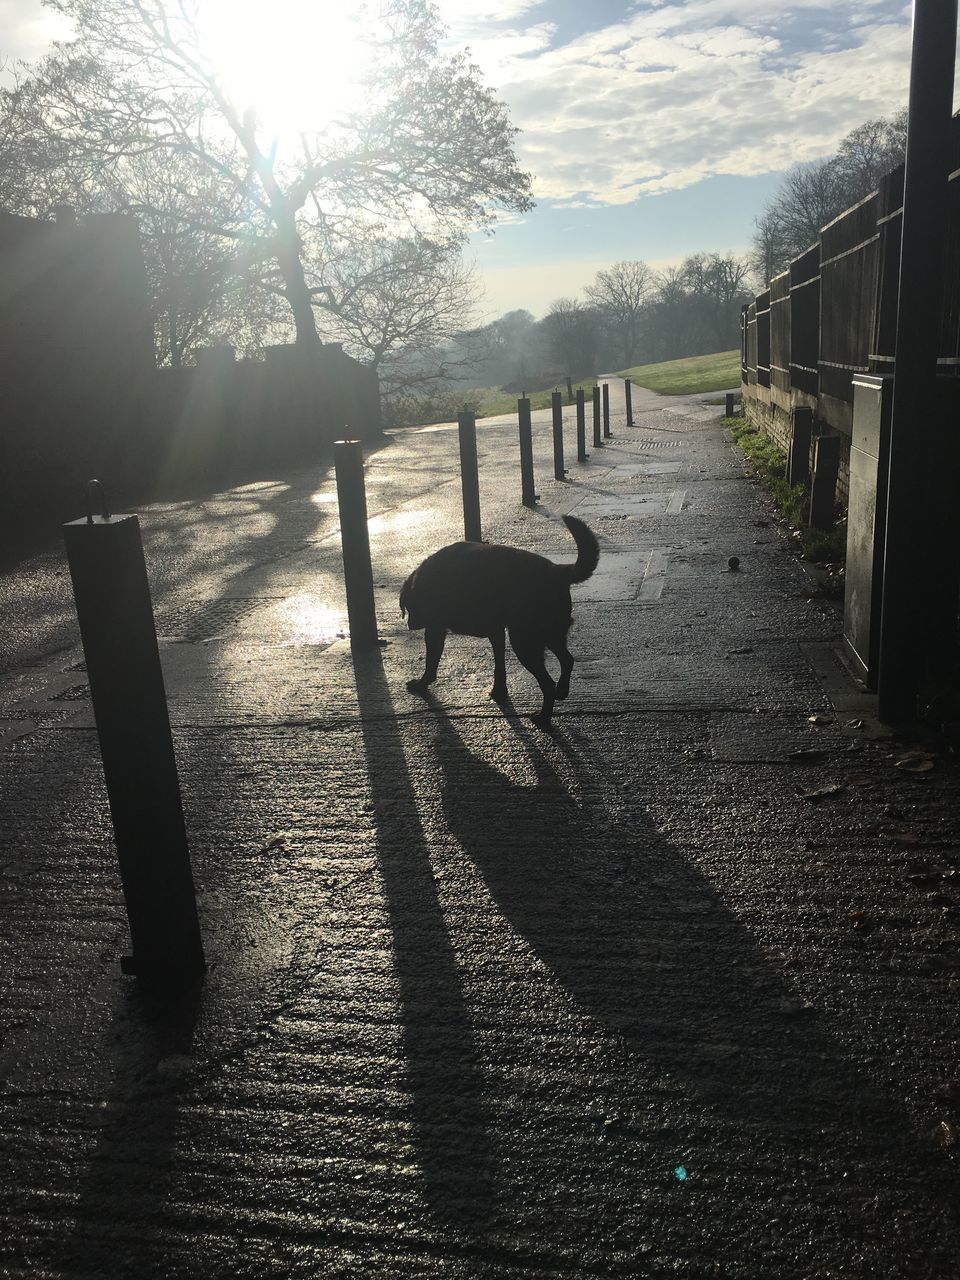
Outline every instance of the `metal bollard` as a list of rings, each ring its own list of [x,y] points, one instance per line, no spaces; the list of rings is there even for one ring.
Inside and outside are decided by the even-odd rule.
[[[475,414],[465,409],[459,416],[458,423],[465,540],[478,542],[482,540]]]
[[[602,402],[603,432],[604,438],[610,439],[612,436],[610,424],[609,383],[602,384]]]
[[[535,491],[532,444],[531,407],[529,398],[518,399],[519,438],[520,448],[522,503],[528,507],[534,507],[539,497]]]
[[[552,393],[552,415],[554,466],[554,473],[556,481],[563,481],[567,473],[564,467],[563,445],[562,394],[557,390]]]
[[[734,415],[735,395],[732,391],[725,394],[725,416],[731,419]]]
[[[161,665],[138,520],[135,515],[110,515],[103,501],[103,514],[65,523],[63,530],[112,819],[122,888],[128,917],[133,955],[122,958],[121,967],[149,987],[170,991],[184,990],[203,975],[205,963]]]
[[[377,647],[378,640],[363,472],[362,442],[354,440],[339,440],[334,443],[334,452],[344,571],[351,649],[356,652]]]
[[[632,401],[632,387],[629,379],[624,379],[624,386],[626,406],[626,425],[629,427],[634,427]]]
[[[583,388],[578,388],[576,394],[576,422],[577,444],[577,456],[578,462],[585,462],[588,457],[586,450],[585,414],[585,398]]]
[[[595,385],[592,389],[593,425],[593,444],[596,449],[602,446],[601,429],[601,395],[599,385]]]

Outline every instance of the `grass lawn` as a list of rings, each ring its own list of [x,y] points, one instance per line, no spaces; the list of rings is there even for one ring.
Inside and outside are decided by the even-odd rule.
[[[620,371],[620,376],[626,377],[639,386],[667,395],[692,394],[738,388],[740,383],[740,351],[735,350],[639,366]]]
[[[495,388],[487,388],[473,390],[470,394],[479,400],[478,417],[487,417],[513,413],[517,412],[518,395]],[[550,408],[553,388],[541,391],[527,392],[532,410]],[[580,386],[584,389],[588,415],[591,411],[593,381],[574,382],[574,394]],[[558,388],[563,396],[563,404],[568,404],[565,381]]]

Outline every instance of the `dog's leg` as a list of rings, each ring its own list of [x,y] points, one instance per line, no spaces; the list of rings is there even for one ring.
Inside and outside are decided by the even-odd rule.
[[[436,678],[439,662],[443,652],[446,635],[446,631],[443,627],[428,625],[425,629],[426,658],[424,675],[419,679],[414,679],[407,682],[407,690],[416,693],[424,693],[428,687]]]
[[[491,632],[489,638],[493,649],[494,659],[494,683],[489,695],[495,701],[505,701],[508,695],[506,680],[505,661],[505,630],[501,627]]]
[[[557,683],[555,695],[557,700],[563,700],[568,696],[571,676],[574,665],[574,660],[568,649],[564,640],[560,640],[546,645],[557,658],[560,663],[561,671],[560,678]]]
[[[556,686],[545,665],[544,658],[544,647],[542,642],[531,639],[528,635],[511,628],[510,633],[511,644],[517,657],[522,664],[536,679],[543,695],[543,704],[539,713],[531,717],[535,725],[544,730],[549,730],[555,696]]]

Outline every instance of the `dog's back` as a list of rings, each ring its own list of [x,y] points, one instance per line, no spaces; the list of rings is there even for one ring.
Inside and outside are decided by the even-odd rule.
[[[400,599],[401,608],[408,613],[411,630],[435,624],[461,635],[487,636],[496,627],[535,626],[539,630],[568,624],[571,610],[570,589],[561,567],[540,555],[504,545],[461,542],[443,548],[426,559],[405,583]]]

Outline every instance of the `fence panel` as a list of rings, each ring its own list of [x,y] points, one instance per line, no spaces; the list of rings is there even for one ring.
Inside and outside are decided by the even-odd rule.
[[[770,293],[769,289],[757,296],[756,303],[757,355],[757,385],[770,388]]]
[[[770,381],[772,386],[788,394],[790,387],[791,327],[790,280],[789,271],[785,271],[770,281]]]
[[[820,245],[817,244],[792,262],[789,269],[790,289],[790,341],[790,383],[792,387],[811,395],[817,395],[819,387],[820,325]]]
[[[881,258],[880,233],[878,227],[879,199],[876,191],[823,228],[821,235],[821,322],[819,372],[819,393],[853,404],[852,380],[855,373],[869,373],[874,340],[874,319],[877,308]]]

